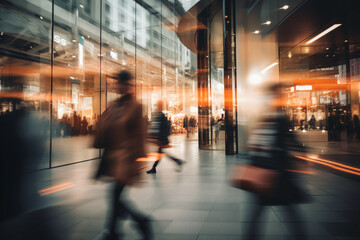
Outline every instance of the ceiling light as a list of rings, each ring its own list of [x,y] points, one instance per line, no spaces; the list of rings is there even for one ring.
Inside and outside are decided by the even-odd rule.
[[[263,73],[263,74],[270,69],[275,66],[279,64],[276,62],[272,64],[262,70],[261,73]]]
[[[72,42],[76,43],[77,41],[76,40],[72,40]]]
[[[269,21],[267,21],[263,24],[267,25],[270,25],[271,23],[272,22],[268,20]]]
[[[305,43],[308,44],[312,43],[314,42],[330,32],[337,28],[341,26],[343,24],[335,24],[333,25],[324,31],[314,37],[307,42]]]
[[[43,18],[41,15],[40,17],[41,21]]]
[[[72,58],[76,58],[76,55],[73,55]]]
[[[84,8],[84,5],[83,4],[79,4],[80,8]]]
[[[349,41],[347,40],[343,41],[346,43]]]
[[[289,5],[284,5],[284,6],[279,9],[285,10],[289,9]]]
[[[256,30],[252,33],[257,34],[261,33],[260,32],[259,30]]]
[[[328,46],[326,49],[327,50],[329,50]]]

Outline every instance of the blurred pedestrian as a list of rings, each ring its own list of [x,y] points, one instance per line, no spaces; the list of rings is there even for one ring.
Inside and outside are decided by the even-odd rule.
[[[351,115],[346,115],[346,126],[347,136],[347,140],[349,143],[352,139],[354,134],[354,127],[353,122],[351,118]]]
[[[183,128],[186,130],[187,138],[189,138],[189,119],[187,115],[186,114],[183,120]]]
[[[264,210],[265,206],[281,205],[286,207],[286,212],[292,220],[296,222],[290,226],[293,234],[294,239],[305,240],[306,236],[305,228],[301,222],[300,216],[297,209],[294,204],[306,202],[307,200],[305,193],[301,190],[294,177],[294,173],[287,170],[293,169],[291,158],[289,156],[289,150],[301,150],[301,145],[296,140],[292,132],[289,132],[289,123],[285,115],[279,111],[282,103],[280,96],[280,86],[274,85],[269,88],[267,93],[271,103],[251,134],[248,142],[249,156],[253,166],[263,169],[274,171],[276,177],[268,181],[272,181],[271,188],[271,192],[259,193],[255,194],[256,203],[250,211],[250,217],[248,220],[250,224],[245,234],[247,238],[253,240],[260,234],[258,227],[259,219]],[[260,182],[260,174],[258,179]]]
[[[354,126],[354,130],[356,134],[356,139],[360,139],[360,123],[358,115],[355,114],[353,117]]]
[[[145,157],[145,124],[142,115],[142,110],[141,106],[135,99],[133,95],[133,86],[131,82],[132,77],[130,73],[126,71],[122,71],[116,76],[118,91],[122,96],[112,103],[102,116],[100,128],[97,132],[94,145],[98,148],[104,148],[104,152],[96,176],[98,178],[103,176],[112,178],[115,183],[113,191],[111,207],[112,207],[108,221],[108,226],[105,238],[107,240],[115,240],[120,239],[120,235],[117,231],[117,225],[119,218],[123,218],[129,215],[135,220],[144,240],[148,240],[152,239],[152,232],[150,222],[147,216],[132,207],[121,198],[122,193],[126,185],[130,185],[138,179],[136,158]]]
[[[169,120],[166,118],[165,114],[161,111],[162,107],[162,101],[158,101],[156,108],[156,112],[152,114],[152,117],[149,130],[151,142],[155,143],[158,147],[158,152],[160,157],[163,152],[163,148],[168,148],[169,146],[169,141],[168,136],[169,138],[171,128],[171,124]],[[184,161],[172,156],[168,154],[167,155],[168,157],[175,162],[178,166],[178,171],[181,171],[182,166],[184,162]],[[156,168],[160,161],[161,157],[156,161],[155,161],[151,169],[146,172],[149,174],[155,174],[156,172]]]
[[[27,173],[35,167],[39,166],[46,148],[46,141],[49,136],[44,136],[49,129],[49,125],[44,125],[40,119],[39,112],[35,111],[32,103],[19,98],[0,98],[0,105],[4,102],[12,105],[13,109],[0,115],[0,151],[1,155],[0,160],[0,221],[1,225],[0,234],[0,239],[14,239],[23,240],[27,239],[48,240],[48,239],[57,240],[61,239],[58,232],[55,227],[56,223],[48,221],[52,212],[48,209],[33,211],[39,208],[40,198],[37,192],[39,183],[38,179]]]
[[[310,121],[309,119],[309,124],[311,129],[315,129],[316,121],[316,119],[314,115],[312,115]]]
[[[215,134],[215,143],[218,144],[219,142],[219,136],[220,126],[221,126],[219,121],[221,120],[219,118],[216,122],[215,120],[214,126]]]

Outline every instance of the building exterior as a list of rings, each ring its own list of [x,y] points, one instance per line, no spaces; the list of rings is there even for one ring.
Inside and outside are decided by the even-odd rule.
[[[188,11],[180,22],[179,28],[185,31],[179,31],[180,40],[198,56],[198,74],[199,102],[199,138],[199,147],[207,149],[220,148],[225,149],[227,154],[234,154],[245,146],[247,135],[263,110],[264,103],[263,92],[264,86],[275,83],[283,85],[284,106],[282,110],[286,113],[291,123],[290,131],[296,131],[302,141],[310,145],[312,141],[323,145],[332,142],[347,142],[355,144],[360,135],[359,118],[358,52],[357,48],[360,30],[357,24],[358,19],[359,1],[285,0],[274,0],[236,1],[228,0],[210,1],[202,0]],[[214,133],[213,120],[220,119],[223,113],[225,117],[225,145],[214,144],[213,137]]]
[[[182,121],[186,114],[194,121],[193,128],[198,130],[199,148],[204,149],[225,150],[226,154],[235,154],[244,149],[248,133],[259,116],[266,100],[262,98],[264,86],[273,83],[282,84],[286,105],[282,108],[292,123],[289,131],[296,131],[303,142],[351,142],[360,137],[359,110],[360,103],[359,62],[358,40],[360,33],[358,22],[359,1],[353,0],[167,0],[7,0],[0,2],[0,86],[1,102],[0,111],[3,116],[25,102],[38,114],[47,148],[41,162],[32,167],[38,169],[98,158],[101,151],[90,148],[92,139],[91,134],[96,131],[96,124],[109,103],[118,96],[115,91],[113,75],[124,68],[135,75],[136,97],[143,105],[143,115],[149,119],[157,101],[164,100],[164,110],[172,120],[174,132],[179,133],[184,132]]]
[[[198,112],[189,110],[197,108],[196,80],[196,56],[179,41],[176,30],[179,19],[191,5],[193,1],[163,0],[40,0],[10,0],[0,2],[0,93],[1,105],[0,110],[2,117],[24,105],[37,115],[42,127],[41,131],[45,141],[46,149],[40,162],[31,166],[31,170],[57,166],[97,158],[101,155],[99,150],[91,148],[92,135],[96,130],[98,120],[109,103],[118,96],[114,88],[114,74],[125,69],[133,73],[135,77],[136,97],[143,105],[143,115],[149,119],[157,101],[164,98],[164,111],[172,118],[175,131],[182,132],[182,118],[187,114],[196,116]]]

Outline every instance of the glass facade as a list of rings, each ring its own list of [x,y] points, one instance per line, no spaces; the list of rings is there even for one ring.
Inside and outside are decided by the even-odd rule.
[[[91,147],[93,139],[92,134],[96,132],[97,123],[102,113],[111,101],[118,97],[114,87],[114,74],[124,69],[130,71],[135,77],[136,97],[143,105],[143,115],[149,120],[157,100],[163,100],[163,109],[172,121],[173,132],[179,133],[184,132],[183,119],[185,115],[192,116],[197,119],[197,110],[196,73],[196,56],[181,43],[176,33],[179,19],[196,1],[188,1],[168,0],[164,1],[146,0],[139,1],[125,0],[10,0],[0,2],[0,89],[1,99],[0,112],[3,117],[23,105],[35,113],[41,125],[41,133],[47,145],[40,162],[31,166],[31,170],[59,166],[100,157],[100,151]]]
[[[247,134],[252,128],[267,100],[263,96],[264,86],[275,83],[281,84],[283,88],[282,110],[286,113],[291,123],[290,131],[296,132],[300,140],[306,145],[314,148],[326,146],[331,142],[344,142],[348,144],[334,145],[334,149],[351,153],[355,150],[360,133],[358,116],[359,112],[358,57],[357,41],[360,30],[356,23],[359,18],[357,14],[360,8],[358,1],[347,1],[345,5],[338,1],[307,0],[281,1],[263,0],[249,5],[237,3],[237,22],[236,26],[237,36],[237,69],[239,124],[240,147],[246,146]]]
[[[349,143],[359,136],[359,108],[358,57],[357,36],[360,30],[356,24],[359,18],[357,13],[360,6],[354,2],[349,2],[349,8],[340,7],[338,12],[325,14],[323,19],[316,21],[313,17],[308,20],[313,21],[316,29],[294,47],[290,49],[280,43],[279,50],[280,54],[279,58],[280,80],[286,87],[286,112],[292,124],[292,130],[297,131],[304,141],[339,142],[344,141]],[[299,18],[301,13],[307,10],[317,11],[321,8],[316,2],[309,2],[290,18],[289,22]],[[289,27],[287,22],[279,31],[284,31]],[[342,16],[339,12],[343,12]]]

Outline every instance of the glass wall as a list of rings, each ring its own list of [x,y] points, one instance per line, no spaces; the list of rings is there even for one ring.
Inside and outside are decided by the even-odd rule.
[[[87,5],[81,1],[73,0],[67,1],[55,1],[54,7],[53,46],[53,85],[52,118],[52,166],[56,166],[87,159],[91,159],[99,157],[99,150],[91,148],[92,138],[92,134],[96,129],[96,120],[100,113],[100,27],[100,4],[96,1],[88,1]]]
[[[114,74],[125,69],[131,72],[135,77],[136,97],[143,105],[143,114],[149,119],[157,101],[163,100],[163,110],[173,122],[173,133],[184,133],[183,119],[186,114],[195,113],[196,103],[196,57],[179,40],[176,33],[179,19],[191,5],[188,1],[168,0],[164,1],[144,0],[140,1],[126,0],[5,0],[0,3],[0,109],[2,120],[17,110],[25,109],[31,113],[38,124],[36,130],[39,134],[43,148],[42,155],[37,162],[29,164],[31,170],[63,165],[100,157],[100,150],[92,148],[93,134],[97,131],[96,127],[102,113],[112,100],[119,97],[114,88]]]
[[[349,1],[344,5],[341,1],[311,0],[298,0],[289,1],[275,0],[255,1],[249,5],[237,3],[237,67],[239,124],[240,146],[246,146],[246,133],[250,132],[263,107],[268,99],[264,99],[262,89],[271,83],[279,83],[283,86],[284,98],[281,104],[291,123],[289,131],[294,131],[305,145],[320,149],[324,146],[332,145],[334,151],[352,153],[357,152],[360,133],[359,114],[360,110],[359,77],[359,37],[360,29],[357,23],[360,19],[358,14],[360,6],[358,1]]]
[[[304,39],[291,49],[285,46],[280,45],[280,80],[287,86],[286,93],[286,112],[292,124],[291,130],[298,132],[303,141],[324,142],[339,142],[343,141],[350,143],[360,138],[359,123],[359,48],[358,39],[359,29],[356,23],[359,19],[358,15],[359,7],[354,1],[348,9],[338,9],[345,12],[342,16],[325,15],[321,21],[314,21],[315,28]],[[310,3],[298,11],[302,12],[311,7],[315,13],[321,7]],[[293,18],[299,18],[298,13]],[[283,30],[288,27],[286,23]]]
[[[27,135],[31,128],[36,127],[37,133],[37,140],[42,146],[43,150],[40,156],[33,163],[28,166],[30,170],[49,167],[49,161],[50,139],[51,132],[50,128],[51,112],[51,43],[52,15],[51,13],[52,3],[46,0],[34,1],[26,1],[17,0],[13,1],[1,1],[0,7],[0,111],[2,120],[10,118],[12,122],[27,119],[22,112],[29,111],[33,117],[33,121],[41,124],[33,124],[29,121],[27,125],[19,123],[15,126],[14,131],[9,132],[7,137],[9,141],[16,135],[22,134]],[[1,128],[6,130],[9,126],[2,125]],[[22,146],[17,138],[16,143],[21,148]],[[23,119],[15,119],[22,115]]]

